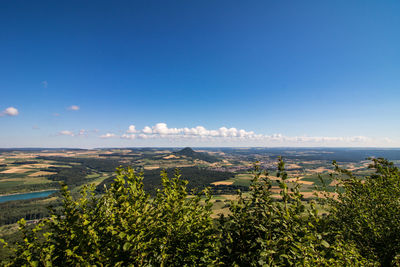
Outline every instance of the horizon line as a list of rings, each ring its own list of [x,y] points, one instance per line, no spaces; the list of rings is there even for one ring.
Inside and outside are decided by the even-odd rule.
[[[44,150],[48,149],[55,150],[88,150],[114,149],[121,149],[144,148],[184,148],[188,147],[193,148],[228,148],[249,149],[253,148],[276,149],[334,149],[400,149],[400,147],[380,147],[376,146],[372,147],[364,146],[357,147],[349,146],[338,147],[326,146],[301,146],[303,147],[297,146],[262,146],[126,146],[122,147],[97,147],[93,148],[71,147],[0,147],[0,150],[32,150],[39,149]]]

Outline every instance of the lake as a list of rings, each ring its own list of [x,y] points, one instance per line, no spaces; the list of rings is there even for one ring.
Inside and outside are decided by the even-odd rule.
[[[28,193],[14,194],[10,195],[0,196],[0,203],[16,200],[24,200],[29,199],[46,197],[58,191],[59,190],[47,190],[49,191],[32,192]]]

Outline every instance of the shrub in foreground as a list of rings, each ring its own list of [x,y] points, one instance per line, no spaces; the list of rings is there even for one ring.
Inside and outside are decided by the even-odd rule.
[[[372,175],[360,178],[356,177],[350,172],[341,168],[334,162],[337,173],[336,177],[342,190],[336,190],[338,198],[328,198],[330,212],[328,217],[330,227],[334,228],[342,234],[348,242],[354,242],[364,257],[368,258],[372,261],[377,261],[383,266],[400,265],[400,174],[399,170],[393,163],[381,158],[376,159],[372,159],[372,164],[368,167],[375,171]]]
[[[221,217],[220,222],[222,235],[220,256],[225,265],[232,266],[347,266],[364,266],[368,264],[366,260],[360,256],[355,246],[351,243],[345,241],[340,233],[331,232],[323,227],[324,221],[319,214],[314,203],[307,207],[300,192],[298,183],[291,183],[287,181],[287,174],[284,170],[284,162],[280,159],[278,166],[279,185],[281,202],[274,200],[271,196],[272,181],[268,178],[268,174],[260,171],[256,165],[249,197],[245,197],[239,193],[239,199],[231,204],[231,215],[226,218]]]
[[[10,265],[20,266],[25,264],[29,266],[86,266],[90,265],[109,266],[192,266],[213,263],[213,252],[217,250],[216,246],[217,242],[212,220],[210,216],[211,210],[210,196],[205,191],[206,197],[205,204],[200,195],[188,198],[186,190],[186,181],[182,180],[178,172],[171,180],[165,173],[161,174],[163,189],[159,191],[154,199],[150,199],[149,195],[143,190],[143,175],[135,173],[131,168],[118,168],[117,177],[115,181],[102,197],[96,197],[93,192],[93,188],[85,188],[80,199],[74,202],[66,186],[62,186],[63,206],[62,213],[40,223],[31,231],[27,230],[23,219],[20,224],[24,237],[15,250],[15,257]],[[46,230],[41,234],[43,226]]]

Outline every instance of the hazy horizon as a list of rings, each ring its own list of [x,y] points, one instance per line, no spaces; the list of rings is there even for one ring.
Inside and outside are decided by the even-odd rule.
[[[254,147],[238,146],[177,146],[130,146],[122,147],[115,146],[117,147],[94,147],[90,148],[78,147],[0,147],[0,150],[41,150],[41,149],[45,150],[47,149],[56,150],[60,149],[72,150],[76,149],[81,150],[94,150],[125,149],[180,149],[189,147],[195,150],[198,149],[230,149],[228,148],[237,149],[282,149],[305,150],[309,149],[324,150],[338,150],[342,149],[346,150],[400,150],[400,147],[325,147],[321,146],[307,147],[296,146],[298,147],[289,146],[261,147],[252,146]]]

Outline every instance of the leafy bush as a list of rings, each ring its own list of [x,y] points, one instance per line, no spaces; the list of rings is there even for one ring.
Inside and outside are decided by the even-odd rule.
[[[272,185],[267,173],[261,172],[256,164],[249,198],[239,194],[239,199],[231,204],[230,210],[232,214],[227,218],[221,217],[220,221],[222,236],[221,252],[222,262],[229,266],[291,266],[295,265],[304,266],[331,266],[366,265],[367,263],[359,254],[353,244],[344,241],[342,236],[328,231],[322,231],[320,225],[324,222],[320,216],[314,204],[307,208],[302,200],[302,196],[299,190],[298,182],[289,190],[287,179],[287,174],[284,170],[284,162],[280,158],[277,176],[281,178],[279,182],[281,202],[275,201],[271,196],[270,190]],[[327,236],[334,237],[328,243]]]
[[[154,199],[150,199],[149,195],[143,190],[142,175],[136,173],[130,168],[124,169],[120,167],[117,171],[117,177],[115,181],[102,197],[96,197],[93,193],[93,188],[85,188],[82,192],[82,197],[76,201],[73,200],[66,186],[62,186],[63,204],[62,213],[40,223],[31,231],[27,230],[24,219],[19,222],[24,238],[15,249],[15,257],[10,265],[17,266],[26,265],[61,266],[70,265],[74,266],[91,265],[122,266],[130,264],[137,266],[156,265],[169,266],[199,265],[212,262],[217,238],[210,215],[211,209],[210,197],[206,191],[205,203],[199,204],[202,200],[201,195],[188,198],[186,190],[186,181],[181,180],[178,172],[170,180],[164,172],[161,176],[163,189],[159,191]]]
[[[364,257],[379,261],[382,266],[394,265],[400,258],[400,173],[398,168],[393,163],[381,158],[376,159],[372,159],[372,163],[369,167],[375,170],[375,173],[362,179],[358,178],[348,171],[342,169],[334,162],[338,174],[336,178],[340,183],[344,190],[337,190],[338,198],[329,198],[330,213],[329,218],[331,227],[335,228],[343,234],[345,239],[355,243]]]

